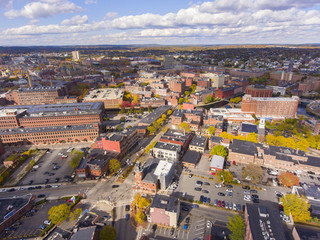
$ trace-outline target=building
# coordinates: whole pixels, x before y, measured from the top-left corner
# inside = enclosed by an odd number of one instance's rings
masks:
[[[249,133],[254,133],[258,134],[258,126],[256,124],[243,122],[241,125],[241,127],[238,134],[242,136],[247,137]]]
[[[267,72],[268,71],[254,70],[246,70],[234,69],[230,69],[229,74],[232,76],[239,77],[243,77],[256,78],[264,76]]]
[[[162,114],[166,114],[171,108],[172,107],[165,105],[167,106],[161,106],[156,109],[141,120],[138,124],[138,126],[148,126],[152,125],[152,123],[162,117]]]
[[[73,61],[77,61],[80,60],[80,55],[79,51],[72,51],[72,57]]]
[[[217,88],[223,87],[224,83],[225,83],[228,76],[223,74],[211,73],[205,73],[200,75],[203,77],[206,77],[210,79],[211,81],[211,86]]]
[[[305,119],[303,123],[307,126],[308,126],[310,130],[311,130],[314,135],[319,135],[320,133],[320,122],[319,120],[315,120],[307,119],[306,121]]]
[[[282,119],[287,118],[295,118],[297,111],[299,103],[299,97],[295,96],[290,98],[278,97],[271,98],[251,97],[251,95],[244,95],[242,99],[241,111],[245,113],[249,113],[254,114],[259,118],[263,117],[264,118]]]
[[[150,206],[150,210],[148,220],[150,222],[153,224],[157,224],[163,226],[174,227],[175,229],[178,225],[178,221],[180,213],[180,202],[178,198],[171,196],[159,195],[155,195],[152,202]]]
[[[4,231],[7,227],[9,227],[20,218],[30,210],[32,209],[36,196],[29,194],[27,195],[16,196],[12,198],[11,197],[1,198],[0,199],[0,232]]]
[[[201,153],[195,151],[187,150],[185,154],[182,159],[182,165],[188,168],[195,168],[199,162],[201,157]]]
[[[174,175],[174,166],[175,166],[174,162],[165,160],[161,160],[156,158],[149,158],[142,167],[140,162],[137,162],[134,172],[135,172],[135,189],[152,194],[156,194],[159,189],[165,190],[171,182]]]
[[[271,86],[271,87],[273,90],[273,94],[275,95],[280,94],[281,96],[286,94],[286,87],[276,86]]]
[[[211,159],[211,162],[209,167],[209,171],[212,172],[220,171],[224,169],[224,164],[225,160],[224,157],[216,155],[213,155]]]
[[[86,159],[86,167],[85,167],[88,174],[87,176],[97,177],[101,177],[106,175],[109,169],[109,163],[111,159],[116,159],[119,157],[119,153],[115,152],[107,151],[99,149],[91,149],[89,154],[83,159]]]
[[[183,151],[185,151],[187,150],[192,139],[193,138],[193,134],[191,133],[186,133],[178,131],[174,131],[174,130],[169,129],[160,137],[159,141],[162,142],[168,143],[177,144],[181,146]]]
[[[273,92],[273,88],[271,87],[259,84],[255,84],[257,85],[253,85],[247,86],[245,93],[246,94],[251,95],[253,97],[272,97]]]
[[[89,226],[91,227],[80,228],[71,236],[70,240],[98,240],[99,238],[98,231],[96,226]]]
[[[124,90],[117,88],[106,88],[102,89],[96,89],[89,92],[82,100],[84,102],[103,102],[106,109],[107,108],[119,108],[123,100]]]
[[[140,106],[143,107],[158,107],[166,105],[166,101],[164,99],[160,98],[149,98],[143,97],[140,101]]]
[[[76,103],[72,104],[63,104],[45,105],[11,106],[0,108],[0,129],[6,129],[22,127],[23,128],[43,127],[54,126],[66,126],[71,125],[94,124],[101,124],[104,111],[103,104],[101,103]]]
[[[169,80],[169,86],[168,86],[171,91],[174,92],[184,93],[186,89],[185,82],[186,81],[182,81],[177,79],[173,79]]]
[[[283,81],[296,82],[302,79],[303,75],[296,74],[292,72],[278,71],[274,72],[271,72],[270,75],[270,79],[274,80]]]
[[[245,233],[245,239],[248,240],[276,239],[287,239],[284,233],[284,229],[282,227],[282,223],[281,223],[278,210],[274,208],[271,208],[260,205],[250,204],[246,204],[244,216],[246,230]]]
[[[56,98],[58,98],[66,95],[66,91],[65,88],[59,87],[55,87],[52,86],[48,87],[40,87],[18,88],[20,89],[10,91],[5,94],[5,97],[7,101],[10,105],[30,105],[49,104],[53,104],[56,102]]]
[[[98,124],[91,124],[89,125],[79,125],[57,126],[48,127],[28,128],[2,129],[0,129],[0,139],[4,145],[29,144],[35,144],[58,143],[78,142],[83,141],[92,141],[96,139],[99,135],[99,128]]]
[[[166,142],[162,142],[158,141],[154,147],[152,151],[154,157],[161,159],[170,160],[177,162],[180,158],[181,150],[181,145],[177,144],[168,143]]]
[[[217,90],[217,94],[216,96],[221,99],[225,98],[229,98],[234,96],[235,95],[234,91],[236,87],[232,86],[230,87],[218,88]]]
[[[169,69],[173,68],[174,66],[174,57],[171,55],[165,55],[164,58],[163,67]]]
[[[198,151],[196,152],[204,153],[204,152],[207,148],[208,138],[203,136],[197,135],[196,137],[195,135],[189,145],[189,149],[193,151]]]
[[[313,240],[320,239],[320,233],[319,228],[315,227],[308,226],[304,225],[296,225],[293,227],[292,234],[293,240]]]

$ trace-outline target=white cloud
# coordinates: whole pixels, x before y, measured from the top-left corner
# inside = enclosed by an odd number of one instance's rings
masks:
[[[12,6],[13,0],[0,0],[0,7],[7,8],[13,7]]]
[[[63,13],[72,13],[82,11],[82,8],[67,0],[39,0],[39,1],[27,3],[21,10],[17,10],[13,9],[8,11],[3,14],[10,19],[18,18],[20,17],[33,19],[36,18],[43,18]]]
[[[118,17],[118,13],[116,12],[108,12],[107,14],[106,12],[104,19],[111,18],[112,19]]]
[[[97,4],[98,0],[85,0],[85,2],[84,3],[88,5],[89,4]]]
[[[88,16],[87,15],[79,16],[81,15],[77,15],[75,16],[70,19],[66,19],[61,22],[62,25],[77,25],[87,23],[88,19]]]

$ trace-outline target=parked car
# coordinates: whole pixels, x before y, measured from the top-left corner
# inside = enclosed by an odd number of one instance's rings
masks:
[[[182,210],[185,211],[189,211],[189,208],[187,207],[182,207]]]
[[[222,184],[218,183],[220,184],[215,184],[216,189],[217,188],[221,188],[222,186]]]
[[[120,186],[118,185],[112,185],[112,188],[118,188]]]
[[[192,204],[191,207],[194,208],[199,208],[199,205],[197,204]]]
[[[41,198],[45,198],[45,194],[40,194],[36,197]]]
[[[202,192],[208,194],[210,192],[207,190],[202,190]]]
[[[204,182],[203,185],[210,185],[210,183],[208,182]]]
[[[221,192],[218,192],[218,195],[221,196],[225,196],[225,194]]]
[[[42,230],[46,229],[46,226],[44,225],[39,225],[39,227],[38,228]]]
[[[217,206],[218,204],[218,200],[216,198],[214,201],[214,206]]]
[[[126,214],[125,219],[128,220],[130,219],[130,214]]]
[[[203,189],[201,188],[194,188],[195,191],[201,191]]]
[[[129,211],[130,209],[130,205],[126,205],[125,208],[126,211]]]
[[[50,220],[46,220],[45,219],[44,224],[49,225],[51,224],[51,221]]]
[[[202,186],[203,182],[201,181],[196,181],[196,186]]]
[[[175,229],[173,228],[171,228],[170,233],[171,237],[174,233]]]

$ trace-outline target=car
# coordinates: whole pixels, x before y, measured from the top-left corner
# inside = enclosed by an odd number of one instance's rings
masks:
[[[51,173],[47,171],[43,173],[43,175],[47,175]]]
[[[203,189],[201,188],[194,188],[195,191],[201,191]]]
[[[185,219],[185,223],[188,224],[190,223],[190,217],[188,217]]]
[[[259,191],[252,189],[249,191],[252,193],[257,193]]]
[[[191,208],[199,208],[199,205],[197,204],[193,204],[192,203]]]
[[[28,187],[27,190],[32,190],[36,188],[33,187]]]
[[[60,152],[60,153],[57,154],[60,156],[64,155],[64,154]]]
[[[187,207],[182,207],[182,210],[185,211],[189,211],[189,208]]]
[[[189,178],[192,178],[193,174],[189,174]]]
[[[218,204],[218,200],[216,198],[214,201],[214,206],[217,206]]]
[[[53,186],[49,185],[46,185],[45,188],[51,188]]]
[[[228,168],[229,167],[231,166],[230,162],[226,161],[225,164]]]
[[[46,185],[49,181],[49,179],[45,179],[45,183]]]
[[[153,232],[155,232],[157,228],[157,225],[155,223],[152,227]]]
[[[229,184],[224,185],[228,188],[233,188],[233,186]]]
[[[228,209],[229,209],[229,203],[227,201],[225,204],[225,208]]]
[[[233,192],[233,190],[228,188],[227,190],[226,188],[226,192]]]
[[[106,221],[107,221],[112,218],[110,217],[112,216],[105,215],[107,216],[103,216],[103,220]]]
[[[237,211],[241,211],[241,205],[239,203],[237,206]]]
[[[215,184],[216,189],[217,188],[221,188],[222,186],[222,184],[218,183],[220,184]]]
[[[60,180],[60,178],[56,178],[55,181],[57,184]]]
[[[196,181],[196,186],[202,186],[203,182],[201,181]]]
[[[283,195],[279,192],[276,192],[276,197],[277,197],[281,198],[282,196]]]
[[[231,192],[227,192],[227,196],[231,197],[232,199],[233,193]]]
[[[249,195],[244,195],[244,200],[247,201],[251,201],[251,196]]]
[[[221,196],[225,196],[225,194],[221,192],[218,192],[218,195]]]
[[[202,192],[208,194],[210,192],[207,190],[202,190]]]
[[[315,178],[311,175],[309,175],[310,179],[314,180],[313,179]]]
[[[130,205],[126,205],[125,208],[126,211],[130,211]]]
[[[30,180],[28,184],[29,185],[30,185],[35,181],[31,180]]]
[[[187,225],[189,224],[184,224],[183,229],[187,231],[189,226]]]
[[[130,219],[130,214],[126,214],[125,219],[128,220]]]
[[[203,202],[204,198],[204,196],[202,194],[200,197],[200,202]]]
[[[40,224],[38,228],[42,230],[46,229],[46,226],[42,225],[41,226]]]
[[[236,165],[236,162],[234,161],[231,163],[234,165]]]
[[[242,189],[250,190],[250,187],[248,186],[242,186]]]
[[[211,184],[208,182],[204,182],[203,185],[205,185],[209,186]]]
[[[45,194],[40,194],[36,197],[41,198],[45,198]]]
[[[19,190],[22,191],[27,190],[25,188],[21,187],[20,186]]]
[[[4,231],[16,231],[18,229],[14,227],[9,227],[4,229],[6,230]]]
[[[206,203],[209,204],[210,204],[211,200],[208,196]]]
[[[233,203],[233,210],[236,211],[237,209],[237,204],[235,203]]]
[[[46,220],[45,219],[44,224],[49,225],[51,224],[51,221],[50,220]]]
[[[251,197],[253,199],[259,199],[259,196],[255,194],[252,194]]]
[[[203,197],[203,203],[207,203],[207,197]]]
[[[283,205],[279,204],[279,211],[284,211],[284,209]]]
[[[317,177],[317,180],[320,181],[320,177]]]
[[[35,165],[31,168],[36,169],[37,169],[41,166],[38,165]]]
[[[118,185],[112,185],[112,188],[118,188],[120,186]]]
[[[258,198],[254,198],[253,200],[252,198],[252,202],[257,203],[259,203],[259,199]]]
[[[246,195],[250,194],[250,191],[246,191],[248,190],[244,191],[245,196]]]
[[[216,204],[220,207],[221,206],[221,202],[222,201],[218,200],[218,204]]]
[[[0,192],[7,192],[7,189],[0,189]]]
[[[61,167],[57,165],[55,166],[54,166],[53,170],[57,170]]]
[[[210,221],[208,219],[207,224],[207,228],[210,228],[212,225]]]
[[[232,210],[233,208],[233,203],[231,201],[229,204],[229,209]]]
[[[59,158],[61,159],[66,159],[68,157],[64,155]]]
[[[36,186],[35,189],[41,189],[43,187],[41,186]]]
[[[12,192],[16,190],[13,188],[12,188],[8,190],[8,192]]]
[[[55,175],[55,173],[50,173],[47,175],[51,176]]]
[[[308,174],[312,174],[315,175],[315,173],[311,171],[307,171]]]
[[[58,185],[52,185],[52,188],[58,188],[60,186]]]
[[[225,201],[222,201],[221,203],[221,207],[223,207],[224,209],[225,205]]]
[[[175,229],[173,228],[171,228],[170,233],[171,237],[174,233]]]

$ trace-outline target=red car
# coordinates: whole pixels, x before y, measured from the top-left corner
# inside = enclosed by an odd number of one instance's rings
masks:
[[[59,157],[62,159],[66,159],[68,157],[64,156]]]
[[[221,201],[219,199],[218,204],[219,208],[221,205]]]
[[[236,165],[236,163],[237,162],[233,161],[233,165]]]
[[[221,205],[224,209],[225,205],[225,201],[222,201]]]

